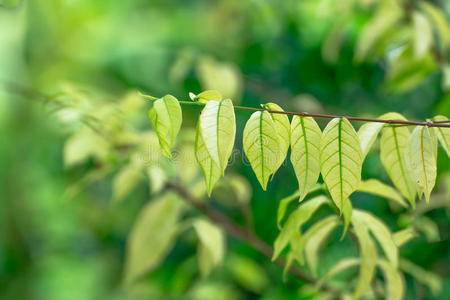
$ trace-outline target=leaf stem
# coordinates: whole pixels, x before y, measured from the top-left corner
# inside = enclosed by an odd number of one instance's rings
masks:
[[[391,120],[372,118],[368,118],[349,116],[339,115],[317,114],[295,112],[270,110],[265,108],[258,108],[239,106],[234,106],[234,108],[238,110],[255,111],[268,111],[266,112],[277,114],[294,115],[306,117],[323,118],[331,119],[338,118],[346,118],[347,120],[363,122],[371,122],[391,124],[405,125],[410,126],[416,126],[439,127],[450,128],[450,124],[442,124],[450,121],[423,122],[419,122],[398,120]],[[185,105],[203,106],[206,104],[201,102],[185,101],[179,101],[180,104]],[[157,98],[150,96],[141,94],[142,96],[151,100],[156,100]]]

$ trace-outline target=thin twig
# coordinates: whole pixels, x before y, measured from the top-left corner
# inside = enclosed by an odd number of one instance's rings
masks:
[[[246,243],[269,259],[271,259],[273,255],[273,248],[267,244],[253,233],[237,224],[226,216],[212,208],[192,195],[182,186],[169,181],[166,185],[167,188],[175,192],[186,201],[206,216],[217,225],[227,232],[230,235]],[[298,268],[293,266],[289,269],[289,273],[302,281],[312,284],[317,284],[316,280],[308,275]],[[328,285],[323,285],[319,288],[337,296],[341,293],[334,288]],[[283,269],[285,267],[286,263],[281,257],[274,262]]]
[[[364,122],[371,122],[391,124],[396,124],[412,126],[442,127],[446,128],[450,128],[450,124],[441,124],[441,122],[420,122],[397,120],[388,120],[384,119],[368,118],[348,116],[339,115],[317,114],[306,113],[283,111],[279,111],[271,110],[263,108],[258,108],[239,106],[234,106],[234,108],[239,110],[254,111],[265,111],[276,114],[295,115],[304,117],[325,118],[329,119],[340,118],[344,118],[348,120]],[[187,101],[179,101],[180,104],[187,105],[203,106],[206,104],[201,102]],[[158,98],[151,96],[140,94],[144,97],[151,100],[155,100]]]

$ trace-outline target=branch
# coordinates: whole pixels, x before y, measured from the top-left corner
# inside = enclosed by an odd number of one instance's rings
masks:
[[[450,124],[442,124],[442,122],[416,122],[412,121],[392,120],[381,119],[371,118],[367,118],[348,116],[337,115],[317,114],[294,112],[282,111],[278,111],[262,108],[258,108],[239,106],[234,106],[234,108],[239,110],[256,111],[265,111],[276,114],[295,115],[304,117],[325,118],[329,119],[340,118],[345,118],[348,120],[364,122],[371,122],[391,124],[400,125],[417,126],[438,127],[450,128]],[[180,104],[187,105],[203,106],[206,104],[201,102],[185,101],[179,101]],[[152,100],[156,100],[159,98],[147,95],[141,94],[142,97]]]
[[[246,243],[269,259],[271,259],[273,255],[273,248],[251,232],[237,224],[226,216],[212,208],[192,195],[183,187],[177,184],[171,182],[167,182],[166,187],[177,193],[181,197],[188,203],[194,207],[199,211],[224,230],[230,235]],[[289,273],[302,281],[312,284],[317,284],[316,280],[308,275],[298,268],[293,266],[289,269]],[[319,288],[337,296],[341,293],[334,288],[328,285],[323,285]],[[286,263],[281,257],[274,262],[280,267],[284,269]]]

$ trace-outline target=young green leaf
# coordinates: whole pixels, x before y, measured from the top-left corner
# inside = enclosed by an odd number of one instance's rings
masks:
[[[434,127],[435,132],[439,140],[439,141],[446,152],[449,158],[450,158],[450,128]],[[440,115],[433,117],[433,121],[444,121],[448,120],[448,118],[444,116]]]
[[[357,188],[361,180],[362,156],[360,144],[358,137],[353,127],[347,119],[343,118],[336,118],[328,123],[323,133],[321,141],[320,154],[321,170],[322,176],[328,188],[334,202],[341,212],[347,199]]]
[[[274,123],[277,134],[279,147],[279,155],[278,159],[279,159],[276,169],[277,171],[281,165],[282,165],[286,157],[289,148],[290,142],[290,134],[291,132],[290,127],[290,123],[287,115],[283,114],[269,113]],[[263,106],[267,109],[274,111],[285,111],[281,107],[274,103],[268,103]]]
[[[217,101],[208,101],[200,116],[199,127],[206,148],[212,159],[220,168],[223,175],[232,152],[234,144],[236,129],[235,117],[233,105],[231,99],[226,99],[219,102]]]
[[[441,44],[444,51],[450,47],[450,25],[444,13],[434,5],[430,3],[423,1],[419,1],[419,5],[423,12],[426,14],[436,31]]]
[[[424,14],[418,11],[414,11],[412,15],[413,22],[414,28],[414,54],[415,58],[419,59],[424,57],[427,53],[432,45],[433,39],[433,35],[431,26]]]
[[[194,99],[196,99],[200,102],[205,103],[209,101],[220,101],[222,100],[222,96],[218,91],[214,90],[210,90],[202,92],[201,93],[197,95]]]
[[[263,268],[261,264],[256,262],[248,257],[244,256],[239,256],[233,253],[226,261],[226,265],[236,282],[244,288],[254,293],[261,294],[270,284],[270,280],[266,272],[267,272],[265,268]]]
[[[284,218],[288,207],[291,202],[299,198],[300,194],[300,193],[297,189],[297,191],[290,195],[280,200],[277,212],[277,225],[280,230],[281,228],[281,223]]]
[[[392,238],[397,247],[400,247],[412,239],[418,236],[418,234],[415,229],[414,229],[411,227],[395,232],[392,236]]]
[[[436,150],[436,144],[437,142],[433,135],[434,133],[428,127],[422,126],[417,126],[410,137],[409,140],[408,150],[409,154],[411,170],[411,176],[418,188],[424,192],[427,204],[428,203],[432,189],[434,188],[437,174],[437,167],[436,165],[437,161],[435,156]]]
[[[383,128],[384,124],[382,123],[372,122],[374,123],[366,123],[362,125],[358,131],[358,137],[360,141],[362,153],[363,160],[364,160],[368,153],[370,149],[376,140],[377,137],[382,128]]]
[[[272,118],[268,112],[264,111],[259,111],[252,114],[245,126],[243,134],[243,143],[244,151],[250,163],[255,174],[263,189],[266,190],[267,183],[270,177],[277,169],[280,158],[279,140],[277,136],[276,128]]]
[[[309,228],[300,239],[300,241],[293,250],[299,254],[301,259],[300,261],[303,265],[303,246],[304,248],[306,261],[309,267],[310,271],[314,274],[316,274],[316,269],[320,248],[324,242],[330,234],[339,224],[339,219],[335,216],[330,216],[319,221]]]
[[[211,157],[207,149],[200,131],[199,126],[197,126],[197,130],[195,142],[195,156],[203,172],[205,180],[208,196],[210,196],[213,188],[216,183],[220,178],[222,174],[219,166]]]
[[[391,200],[403,207],[407,207],[408,205],[400,194],[393,188],[376,179],[370,179],[366,181],[362,181],[357,191],[359,192],[363,192],[371,194]]]
[[[113,180],[113,189],[112,198],[115,203],[119,202],[129,194],[136,185],[142,175],[142,165],[134,163],[130,163],[124,167],[120,169],[120,170],[115,176]]]
[[[162,152],[165,155],[170,158],[172,157],[170,150],[174,143],[181,126],[182,120],[182,113],[181,108],[177,99],[171,95],[167,95],[153,102],[153,107],[148,112],[148,117],[152,126],[157,134]]]
[[[151,271],[159,265],[172,247],[179,230],[178,222],[183,208],[182,203],[176,198],[174,194],[165,194],[162,198],[156,199],[146,205],[140,213],[134,225],[128,238],[126,254],[124,282],[128,285],[141,277],[146,273]]]
[[[397,268],[398,262],[398,249],[394,241],[391,233],[388,227],[382,222],[377,218],[371,214],[360,210],[355,209],[353,213],[353,220],[357,220],[357,223],[364,224],[375,237],[378,241],[385,254],[387,258],[394,268]]]
[[[352,267],[358,266],[360,263],[360,259],[358,258],[344,258],[336,263],[331,269],[329,269],[327,273],[318,281],[317,286],[321,286],[331,278],[341,272]]]
[[[383,129],[380,144],[380,153],[381,161],[391,181],[404,197],[414,206],[415,202],[416,189],[414,183],[411,179],[408,170],[405,159],[405,150],[406,150],[410,133],[407,127],[385,126]],[[403,116],[397,113],[387,113],[379,118],[394,120],[406,120]]]
[[[320,206],[328,202],[328,198],[324,196],[319,196],[305,202],[301,204],[289,217],[281,230],[274,243],[274,252],[272,260],[275,260],[280,254],[282,250],[286,247],[293,237],[298,231],[303,224],[309,220],[309,219]]]
[[[376,262],[384,274],[386,285],[386,300],[400,300],[404,299],[404,294],[405,286],[404,279],[401,272],[398,271],[396,267],[392,266],[390,263],[385,260],[380,259]]]
[[[375,270],[377,258],[377,254],[376,247],[372,239],[369,234],[369,230],[365,224],[359,220],[359,218],[354,215],[352,221],[353,226],[355,234],[358,239],[361,260],[360,261],[361,263],[359,276],[352,299],[359,299],[365,292],[369,288],[375,273]]]
[[[344,204],[343,211],[344,227],[342,234],[340,239],[342,240],[345,236],[349,226],[351,222],[353,210],[353,205],[352,207],[351,201],[346,201]]]
[[[294,169],[299,185],[300,196],[299,201],[302,201],[316,183],[320,174],[320,153],[319,151],[322,132],[314,119],[310,117],[294,116],[292,120],[291,129],[291,154],[290,159]]]
[[[218,266],[222,261],[224,257],[225,245],[225,239],[221,230],[221,229],[207,221],[202,219],[199,219],[194,222],[193,226],[196,231],[199,238],[199,245],[198,252],[199,266],[200,272],[204,277],[208,275],[214,267]]]

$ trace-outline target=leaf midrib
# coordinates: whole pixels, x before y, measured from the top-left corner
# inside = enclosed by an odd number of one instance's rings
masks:
[[[341,206],[343,206],[344,199],[343,198],[343,185],[342,166],[342,153],[341,144],[342,142],[341,137],[342,123],[342,119],[343,118],[339,119],[338,128],[338,141],[339,159],[339,167],[340,185],[340,194]]]
[[[305,127],[304,125],[304,121],[303,117],[300,117],[301,126],[303,135],[304,136],[305,152],[305,174],[305,189],[307,186],[309,169],[309,154],[308,145]],[[302,195],[304,192],[303,190],[303,192]]]

